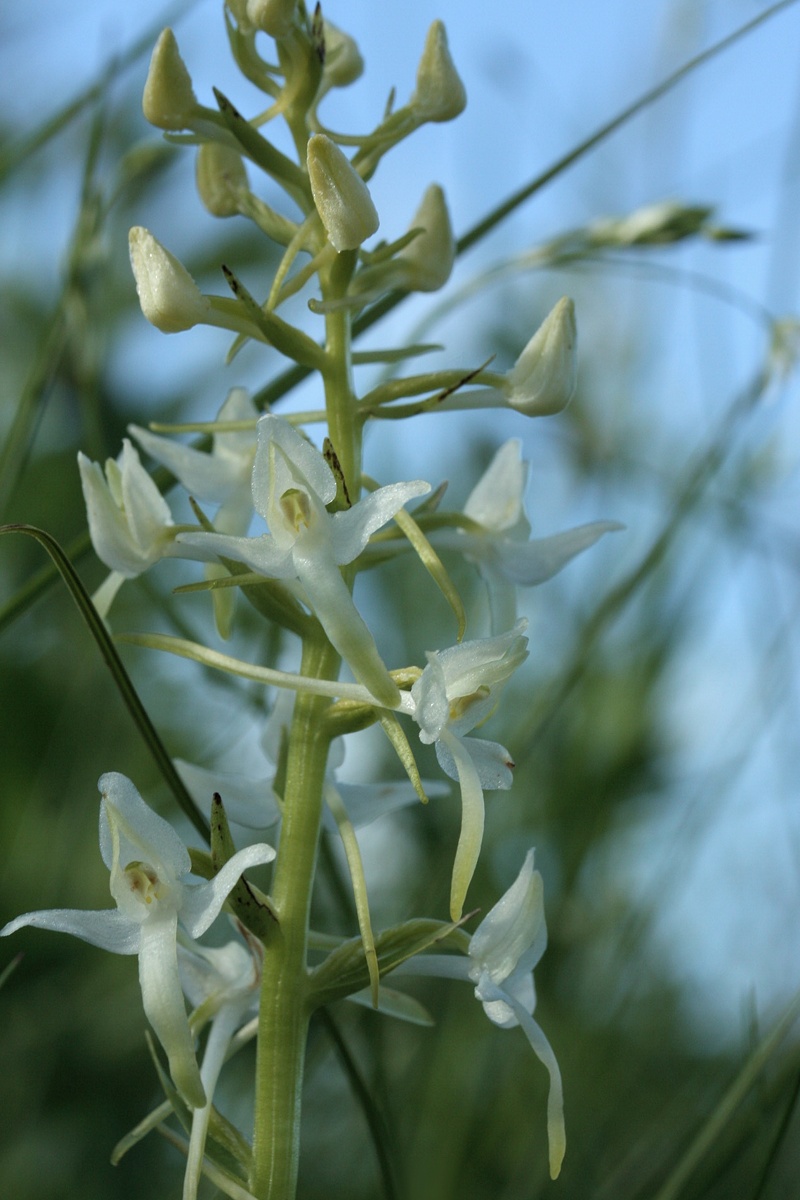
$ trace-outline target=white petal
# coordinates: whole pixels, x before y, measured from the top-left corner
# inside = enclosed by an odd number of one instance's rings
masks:
[[[371,535],[391,519],[410,499],[430,492],[430,485],[424,481],[419,480],[385,486],[366,496],[350,509],[334,514],[331,520],[331,536],[335,561],[341,565],[350,563],[361,553]]]
[[[410,783],[405,782],[358,785],[337,782],[336,785],[346,809],[349,818],[354,828],[362,828],[379,818],[398,810],[419,803],[419,798]],[[450,789],[447,785],[434,781],[424,781],[423,785],[426,795],[430,798],[447,794]]]
[[[306,482],[324,504],[330,503],[336,496],[336,485],[332,472],[320,452],[303,438],[288,422],[277,416],[265,415],[257,423],[258,444],[253,473],[253,498],[255,510],[269,522],[269,501],[275,482],[270,480],[272,443],[279,447],[300,478],[300,482]]]
[[[356,679],[366,687],[376,699],[392,709],[399,703],[400,694],[378,652],[373,636],[357,610],[339,569],[323,541],[309,530],[303,535],[299,536],[293,550],[293,558],[298,576],[306,592],[313,611],[323,626],[330,641],[351,669]]]
[[[429,662],[419,679],[412,685],[411,696],[415,706],[414,717],[420,727],[420,740],[428,745],[437,739],[449,720],[450,710],[446,681],[439,654],[435,652],[429,655]]]
[[[499,532],[515,528],[523,515],[522,504],[528,473],[528,463],[521,458],[521,441],[514,437],[499,448],[487,469],[471,493],[464,507],[464,514],[488,530]]]
[[[132,578],[140,574],[149,564],[149,560],[134,542],[123,513],[114,500],[100,466],[79,453],[78,460],[82,487],[92,543],[98,557],[106,566],[127,578]]]
[[[181,1094],[191,1107],[202,1107],[206,1100],[197,1064],[178,972],[176,940],[177,934],[177,918],[174,914],[149,920],[142,925],[139,964],[140,983],[144,1010],[167,1055],[172,1078]]]
[[[107,951],[120,954],[135,954],[139,952],[141,926],[125,917],[118,909],[99,911],[65,910],[44,910],[19,916],[4,926],[0,932],[0,936],[8,936],[23,927],[33,927],[67,933]]]
[[[132,782],[120,773],[111,772],[102,775],[97,785],[102,797],[100,816],[100,849],[104,863],[111,870],[113,862],[112,838],[109,826],[109,816],[114,820],[120,841],[120,856],[122,869],[132,861],[141,861],[151,864],[159,873],[176,880],[189,872],[191,864],[188,850],[170,824],[148,807]]]
[[[244,872],[254,866],[270,862],[275,858],[275,849],[264,843],[258,843],[237,852],[221,869],[214,878],[199,885],[187,885],[184,889],[180,916],[181,922],[193,938],[198,938],[208,929],[221,910],[230,892]]]
[[[516,880],[489,912],[471,938],[469,954],[473,962],[473,978],[477,979],[485,970],[496,985],[503,984],[517,969],[522,959],[526,959],[527,970],[532,970],[534,963],[528,963],[529,953],[535,945],[540,957],[546,945],[546,931],[543,898],[543,885],[540,873],[533,868],[533,850],[529,850]]]
[[[248,828],[263,829],[275,824],[280,814],[270,778],[253,779],[230,773],[209,770],[176,758],[175,765],[181,778],[202,811],[208,814],[214,792],[219,793],[223,801],[226,814],[230,821]]]
[[[178,962],[183,989],[191,1004],[197,1007],[213,998],[217,999],[220,1005],[246,992],[252,993],[252,1003],[256,1003],[256,986],[258,982],[258,969],[252,953],[241,941],[231,941],[220,947],[210,947],[194,942],[186,946],[178,944]]]
[[[252,538],[202,532],[181,534],[176,539],[177,546],[187,549],[185,557],[198,559],[202,561],[212,561],[218,558],[226,558],[239,562],[267,578],[286,579],[294,577],[296,573],[291,558],[291,550],[278,547],[273,537],[267,534]]]
[[[521,635],[528,622],[521,619],[514,628],[497,637],[477,639],[456,645],[436,653],[445,677],[449,700],[471,695],[483,687],[492,687],[506,680],[527,656],[527,638]]]
[[[128,429],[139,444],[151,457],[171,471],[190,494],[197,498],[221,504],[240,480],[233,465],[211,454],[202,452],[182,443],[152,433],[132,424]]]
[[[625,526],[613,521],[598,521],[583,525],[550,537],[532,540],[527,543],[518,543],[508,540],[495,544],[494,568],[505,578],[521,586],[534,586],[548,580],[562,569],[574,557],[591,546],[607,532],[622,530]]]
[[[229,392],[217,416],[218,422],[227,422],[253,420],[252,429],[214,434],[214,453],[224,458],[233,458],[239,462],[246,458],[253,459],[257,443],[256,422],[260,414],[247,390],[242,387],[233,387]]]
[[[514,781],[512,772],[514,764],[507,749],[497,742],[471,737],[458,739],[469,754],[482,787],[486,790],[508,790]],[[438,740],[435,747],[440,767],[452,778],[457,778],[457,768],[445,740]]]
[[[92,595],[92,602],[100,617],[105,619],[118,592],[125,580],[125,576],[117,571],[111,571],[104,581]]]
[[[546,1068],[550,1077],[550,1084],[547,1107],[547,1118],[550,1174],[552,1179],[558,1178],[565,1153],[566,1145],[563,1104],[563,1087],[560,1072],[556,1058],[547,1038],[536,1021],[511,994],[505,993],[505,998],[513,1009],[519,1023],[536,1055]]]
[[[161,555],[165,539],[165,532],[173,524],[169,507],[149,474],[142,465],[137,452],[128,439],[124,439],[120,461],[122,492],[125,515],[134,540],[144,554],[154,562]]]
[[[201,1080],[208,1100],[204,1106],[195,1110],[193,1114],[189,1148],[184,1179],[183,1200],[195,1200],[202,1172],[203,1157],[209,1121],[211,1115],[214,1090],[233,1035],[241,1020],[246,1003],[240,1000],[224,1006],[213,1019],[206,1044],[201,1071]]]

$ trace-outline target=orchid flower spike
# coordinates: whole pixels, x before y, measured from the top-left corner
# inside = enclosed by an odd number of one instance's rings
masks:
[[[427,653],[428,664],[408,694],[403,697],[403,710],[411,712],[420,729],[420,741],[429,744],[434,743],[438,761],[445,773],[460,783],[462,803],[462,824],[453,867],[450,902],[452,920],[459,920],[481,847],[484,824],[484,789],[507,789],[511,787],[513,762],[507,750],[500,743],[464,736],[488,717],[496,706],[499,692],[516,669],[527,657],[527,638],[522,635],[527,623],[522,619],[509,631],[496,637],[464,642],[444,650]]]
[[[170,825],[148,807],[131,781],[116,772],[101,776],[100,845],[102,859],[110,871],[110,889],[118,908],[106,911],[48,910],[21,915],[0,930],[4,937],[27,925],[67,933],[116,954],[137,954],[144,1010],[167,1055],[173,1080],[189,1107],[204,1107],[206,1098],[197,1064],[178,973],[177,944],[179,924],[192,939],[201,936],[218,916],[227,897],[245,869],[273,860],[276,852],[268,844],[253,845],[236,853],[211,880],[196,885],[185,881],[191,870],[189,852]]]
[[[208,533],[182,534],[178,540],[183,549],[191,548],[197,557],[206,560],[221,556],[239,561],[267,578],[300,580],[308,603],[330,640],[355,675],[381,704],[394,708],[400,703],[400,694],[379,655],[373,636],[358,612],[339,568],[356,560],[373,533],[393,517],[409,499],[428,493],[430,485],[420,480],[381,487],[344,511],[329,513],[326,507],[337,497],[336,477],[322,455],[283,418],[267,414],[258,421],[258,441],[252,483],[254,509],[266,520],[270,533],[251,538]]]
[[[547,939],[541,874],[533,868],[534,852],[531,848],[527,854],[517,879],[484,918],[470,939],[467,960],[454,955],[425,954],[400,964],[394,974],[460,979],[471,982],[488,1018],[502,1030],[520,1026],[534,1051],[549,1073],[550,1081],[547,1109],[550,1175],[554,1180],[559,1175],[566,1148],[561,1074],[552,1047],[533,1016],[536,1000],[533,971],[544,953]]]
[[[513,438],[499,448],[485,472],[470,494],[464,507],[464,514],[471,523],[469,530],[442,529],[432,534],[431,539],[435,545],[458,551],[476,565],[487,586],[494,633],[507,628],[516,620],[516,586],[531,587],[547,581],[560,571],[577,555],[590,547],[607,532],[624,529],[620,523],[606,520],[591,522],[545,538],[530,539],[530,527],[523,506],[529,463],[522,458],[520,439]]]

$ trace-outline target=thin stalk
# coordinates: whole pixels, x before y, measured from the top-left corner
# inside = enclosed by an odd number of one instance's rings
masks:
[[[329,744],[322,719],[330,701],[324,697],[297,695],[290,734],[281,832],[271,896],[278,919],[278,931],[264,958],[257,1050],[253,1160],[250,1189],[259,1200],[292,1200],[296,1190],[300,1134],[300,1107],[309,1015],[306,999],[308,925],[323,801],[323,787]],[[305,641],[301,671],[316,678],[335,677],[340,659],[327,640],[319,637]]]
[[[353,385],[352,364],[352,325],[349,310],[330,311],[326,315],[326,347],[328,364],[324,371],[325,402],[330,438],[339,461],[350,500],[355,504],[360,492],[361,454],[361,424],[356,418],[356,398]],[[345,252],[336,256],[330,268],[319,273],[323,300],[339,299],[344,294],[356,263],[355,252]]]

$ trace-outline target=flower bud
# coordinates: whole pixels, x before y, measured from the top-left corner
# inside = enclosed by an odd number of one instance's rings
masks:
[[[458,116],[466,106],[466,91],[450,56],[445,28],[442,22],[437,20],[433,22],[428,32],[416,76],[416,87],[410,101],[410,106],[419,110],[424,120],[432,122],[445,122]]]
[[[610,217],[597,219],[589,226],[588,233],[593,245],[625,246],[630,245],[661,245],[679,241],[705,232],[709,219],[713,214],[713,209],[706,206],[686,205],[679,201],[668,200],[642,207],[623,217]]]
[[[354,39],[327,20],[324,20],[323,28],[324,32],[325,56],[323,72],[323,81],[325,89],[348,86],[363,74],[364,62]]]
[[[297,0],[247,0],[246,12],[249,19],[256,27],[275,39],[286,36],[292,24]]]
[[[154,48],[144,89],[142,105],[145,118],[153,125],[164,130],[180,130],[186,128],[198,105],[189,73],[181,56],[172,29],[166,28],[161,34]]]
[[[307,159],[308,171],[314,202],[329,239],[337,252],[358,248],[364,240],[375,232],[379,225],[379,218],[366,184],[341,150],[326,135],[318,134],[311,137],[308,143]]]
[[[424,231],[397,254],[396,259],[408,268],[408,288],[425,292],[435,291],[445,285],[451,273],[455,257],[455,242],[443,190],[438,185],[432,184],[427,189],[411,223],[411,228],[419,227]]]
[[[169,333],[186,330],[207,319],[209,314],[209,304],[184,266],[144,227],[133,227],[129,234],[129,252],[141,308],[147,320],[162,332]]]
[[[211,214],[220,217],[235,216],[239,211],[238,197],[241,193],[249,191],[247,175],[241,156],[231,147],[219,142],[212,142],[200,145],[196,163],[196,185],[202,203]]]
[[[564,296],[555,306],[525,347],[506,378],[510,405],[527,416],[551,415],[564,409],[574,394],[577,376],[577,335],[573,301]]]

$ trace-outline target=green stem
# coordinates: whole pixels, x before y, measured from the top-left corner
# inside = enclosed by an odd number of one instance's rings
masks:
[[[278,931],[266,952],[262,983],[257,1052],[253,1156],[250,1189],[259,1200],[292,1200],[295,1194],[299,1156],[301,1095],[309,1013],[306,1002],[308,927],[318,841],[329,740],[324,733],[324,715],[329,699],[298,693],[290,735],[282,825],[271,896],[278,919]],[[305,641],[301,672],[319,678],[335,678],[340,659],[325,638],[316,637]]]
[[[352,375],[352,340],[351,317],[349,310],[337,310],[326,314],[326,340],[327,362],[323,375],[329,435],[341,467],[351,501],[355,504],[360,493],[361,453],[361,424],[357,417]],[[356,264],[356,251],[338,254],[329,269],[320,272],[320,281],[323,300],[340,299],[344,294]]]

